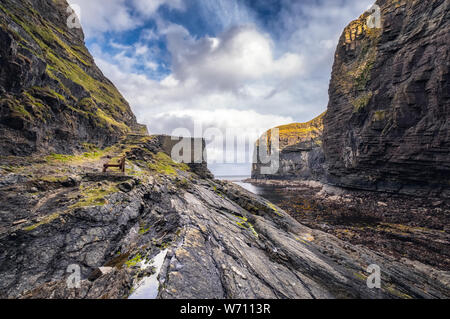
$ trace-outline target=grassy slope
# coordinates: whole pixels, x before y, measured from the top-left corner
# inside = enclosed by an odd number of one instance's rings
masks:
[[[39,84],[22,88],[22,92],[7,92],[0,96],[0,104],[9,109],[10,116],[19,118],[31,126],[45,124],[55,119],[55,113],[48,101],[54,101],[63,106],[56,112],[65,113],[60,118],[64,121],[78,123],[80,118],[107,133],[114,135],[123,135],[130,131],[136,124],[134,116],[128,104],[111,82],[107,80],[96,66],[92,57],[84,45],[83,35],[80,30],[74,31],[67,28],[65,11],[67,4],[65,0],[51,1],[39,1],[50,8],[47,13],[41,8],[35,8],[28,0],[21,1],[3,0],[0,5],[0,31],[11,34],[17,47],[17,52],[14,57],[16,63],[22,66],[31,66],[24,71],[32,73],[37,64],[45,65],[44,75],[36,74]]]

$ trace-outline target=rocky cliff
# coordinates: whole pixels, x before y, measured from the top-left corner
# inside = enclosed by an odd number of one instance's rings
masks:
[[[67,23],[69,15],[67,11],[68,5],[65,0],[52,1],[48,0],[3,0],[0,5],[0,105],[0,155],[26,155],[35,152],[49,152],[68,153],[78,150],[86,150],[86,145],[107,146],[116,142],[129,131],[147,130],[137,124],[128,104],[110,81],[103,76],[84,44],[83,32],[78,28],[68,28]]]
[[[368,12],[345,28],[338,44],[329,92],[329,105],[324,120],[324,150],[328,167],[327,181],[332,184],[362,189],[404,193],[424,196],[429,195],[450,197],[450,62],[450,2],[445,0],[423,1],[378,0],[376,4],[380,7],[381,28],[373,28],[367,24]]]
[[[0,298],[133,298],[136,294],[149,298],[441,298],[449,297],[450,274],[419,263],[402,261],[360,246],[354,246],[326,233],[305,227],[273,204],[233,184],[213,180],[204,163],[204,141],[200,142],[202,151],[197,163],[189,165],[173,161],[169,155],[177,148],[170,138],[128,132],[139,129],[128,106],[111,84],[100,73],[82,44],[82,32],[65,29],[64,1],[1,1],[1,47],[2,133],[0,142],[4,156],[0,156]],[[367,287],[368,267],[371,263],[380,266],[382,282],[379,290]],[[101,172],[105,163],[114,163],[125,157],[125,172]],[[68,153],[83,148],[88,151]],[[146,279],[156,284],[146,286]],[[55,153],[44,156],[50,149]]]
[[[323,121],[325,112],[316,118],[306,123],[294,123],[277,127],[268,131],[256,142],[254,154],[255,162],[252,167],[252,178],[257,180],[268,179],[309,179],[318,180],[324,175],[324,159],[322,147]],[[271,152],[271,134],[279,134],[279,145],[277,151],[279,155],[279,167],[276,172],[269,174],[263,174],[262,168],[268,166],[260,157],[261,152],[269,154]],[[268,138],[269,142],[265,142]]]
[[[280,136],[280,168],[277,174],[269,175],[260,174],[262,165],[259,161],[253,166],[252,175],[253,179],[320,179],[329,184],[364,190],[373,190],[423,196],[450,198],[450,79],[449,75],[450,5],[448,1],[408,1],[380,0],[375,3],[379,9],[365,13],[346,27],[340,39],[336,52],[329,92],[329,103],[327,112],[323,117],[323,138],[320,130],[322,146],[314,141],[306,146],[301,140],[305,138],[304,131],[297,131],[291,126],[281,127],[281,131],[291,131],[288,137]],[[306,135],[307,144],[311,137]]]
[[[11,156],[3,160],[0,172],[0,298],[128,298],[137,294],[145,298],[429,298],[448,297],[449,274],[415,263],[407,264],[366,248],[350,245],[331,235],[303,226],[279,208],[233,184],[200,177],[186,165],[173,162],[165,153],[158,137],[132,137],[110,148],[80,155],[16,158]],[[128,156],[126,174],[100,173],[103,161]],[[378,264],[382,270],[382,289],[370,289],[366,284],[369,264]],[[79,269],[81,281],[78,288],[68,286],[73,269]],[[159,288],[149,289],[142,280],[151,276]],[[157,272],[151,267],[156,259],[161,260]]]

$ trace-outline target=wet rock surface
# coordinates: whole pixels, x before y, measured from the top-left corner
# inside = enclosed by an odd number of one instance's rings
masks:
[[[124,150],[132,160],[127,160],[127,176],[106,173],[103,183],[98,177],[94,181],[83,179],[78,187],[65,187],[58,181],[50,183],[38,193],[30,193],[30,185],[35,185],[36,171],[55,169],[51,162],[39,167],[39,161],[24,163],[21,167],[2,165],[1,180],[16,180],[12,176],[26,176],[22,182],[1,186],[0,273],[2,278],[0,290],[1,298],[125,298],[133,291],[134,284],[145,274],[139,274],[139,262],[153,259],[163,248],[168,250],[158,277],[160,285],[157,298],[437,298],[448,297],[448,273],[428,266],[405,262],[367,248],[345,242],[330,234],[304,226],[275,205],[233,184],[200,177],[183,165],[167,162],[167,166],[160,167],[161,153],[149,151],[157,148],[153,138],[144,138],[141,144],[118,146],[117,150]],[[55,163],[59,168],[84,175],[87,170],[101,169],[102,160],[78,162],[74,160],[63,164],[59,162]],[[369,264],[378,264],[382,271],[382,289],[368,289],[366,282],[367,276],[366,269]],[[79,265],[81,272],[81,289],[68,288],[66,280],[71,276],[67,271],[69,265]],[[125,192],[118,187],[126,176],[136,185],[133,189]],[[97,273],[101,266],[109,272]],[[14,225],[19,219],[28,221]]]
[[[450,270],[450,252],[448,248],[450,243],[449,215],[450,207],[448,200],[415,197],[374,192],[370,192],[338,188],[315,182],[269,181],[261,181],[249,180],[255,185],[266,187],[274,193],[269,199],[284,209],[287,213],[306,226],[324,231],[352,244],[361,245],[375,251],[389,255],[400,261],[405,258],[447,271]]]

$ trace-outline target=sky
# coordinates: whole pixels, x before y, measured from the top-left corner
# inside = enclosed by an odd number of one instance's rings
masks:
[[[276,126],[296,122],[306,122],[325,111],[328,103],[328,88],[336,45],[344,27],[370,7],[375,0],[117,0],[99,1],[85,0],[69,0],[70,5],[78,5],[81,24],[85,34],[86,43],[98,66],[126,98],[140,123],[147,124],[150,133],[158,134],[203,136],[207,138],[210,167],[216,175],[249,175],[254,141],[265,131]],[[218,165],[225,162],[230,165]]]

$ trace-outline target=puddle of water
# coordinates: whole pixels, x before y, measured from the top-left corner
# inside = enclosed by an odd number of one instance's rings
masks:
[[[141,280],[134,291],[129,297],[128,299],[154,299],[157,297],[159,289],[159,282],[157,278],[161,270],[161,268],[167,254],[167,248],[156,255],[150,262],[141,264],[141,269],[146,269],[150,267],[155,268],[155,273],[152,275]]]

